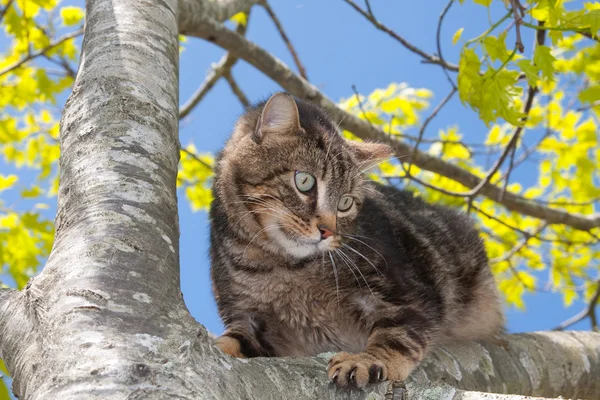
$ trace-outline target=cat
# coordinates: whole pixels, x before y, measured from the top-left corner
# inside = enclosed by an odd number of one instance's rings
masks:
[[[452,209],[426,203],[409,192],[376,183],[365,176],[365,171],[394,154],[386,144],[345,140],[324,110],[285,93],[276,93],[266,101],[247,109],[237,122],[230,138],[217,158],[213,186],[214,199],[210,209],[211,277],[218,310],[227,330],[215,341],[220,349],[233,357],[308,356],[330,351],[339,352],[329,361],[327,372],[329,379],[339,386],[363,386],[385,380],[404,380],[433,346],[454,341],[480,339],[494,335],[502,329],[503,319],[499,297],[482,242],[469,217]]]

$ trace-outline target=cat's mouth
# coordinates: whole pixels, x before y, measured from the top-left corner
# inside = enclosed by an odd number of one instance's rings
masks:
[[[289,254],[297,258],[305,258],[323,253],[324,252],[330,251],[338,247],[336,238],[332,236],[326,239],[322,240],[317,230],[313,238],[296,232],[289,232],[285,227],[278,223],[272,224],[273,228],[267,230],[270,237]]]

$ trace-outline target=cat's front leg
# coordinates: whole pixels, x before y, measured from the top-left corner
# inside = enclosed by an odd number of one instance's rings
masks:
[[[267,325],[263,319],[257,316],[248,317],[247,315],[243,317],[234,319],[227,325],[226,330],[220,337],[216,339],[216,344],[222,351],[231,356],[239,358],[266,357],[272,357],[277,355],[274,349],[265,336]]]
[[[270,355],[266,349],[264,349],[260,342],[252,333],[239,329],[228,329],[223,335],[216,339],[216,344],[222,351],[231,356],[238,358],[264,357]]]
[[[386,380],[405,380],[423,358],[427,347],[427,340],[424,335],[408,327],[391,327],[379,328],[375,327],[369,337],[367,346],[363,352],[356,354],[341,352],[332,357],[327,367],[329,379],[340,387],[353,386],[363,387],[370,383],[376,383]]]

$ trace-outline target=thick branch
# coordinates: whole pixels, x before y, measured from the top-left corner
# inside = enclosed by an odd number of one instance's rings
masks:
[[[340,121],[340,126],[352,132],[362,139],[374,140],[390,143],[400,158],[414,151],[411,146],[394,138],[363,120],[342,110],[316,87],[295,74],[289,67],[268,52],[214,21],[204,18],[201,24],[188,28],[187,34],[210,40],[246,61],[264,73],[293,95],[313,102],[325,108],[334,119]],[[564,224],[580,230],[589,230],[600,226],[600,213],[589,216],[564,211],[537,204],[512,193],[504,193],[502,188],[487,182],[481,189],[480,193],[510,210],[541,219],[553,224]],[[482,181],[479,177],[462,168],[421,151],[416,151],[414,157],[414,164],[423,169],[434,172],[458,182],[472,190]]]
[[[235,14],[241,11],[248,11],[252,6],[261,2],[261,0],[214,0],[210,1],[202,0],[179,0],[179,27],[180,33],[186,35],[190,32],[197,26],[202,23],[203,19],[210,18],[216,21],[223,22]]]

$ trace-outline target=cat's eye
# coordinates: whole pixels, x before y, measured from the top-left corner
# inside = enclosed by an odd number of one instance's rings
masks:
[[[302,192],[307,192],[311,190],[314,186],[316,182],[316,178],[307,172],[297,171],[295,174],[295,183],[298,190]]]
[[[354,202],[354,198],[348,195],[343,195],[340,199],[337,206],[339,211],[343,212],[349,210],[352,206]]]

